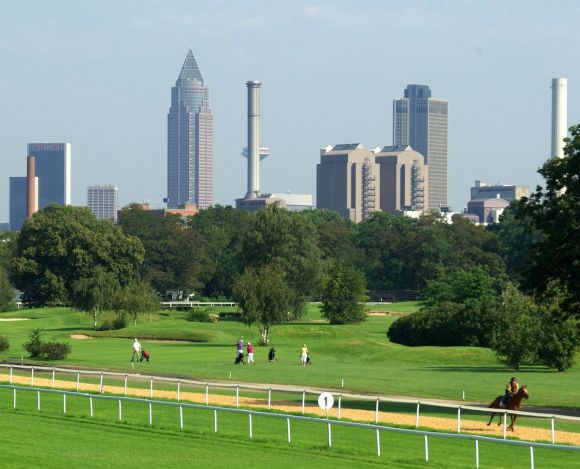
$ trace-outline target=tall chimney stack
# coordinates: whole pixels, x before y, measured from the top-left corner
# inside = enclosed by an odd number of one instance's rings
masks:
[[[37,179],[35,175],[35,157],[31,155],[27,157],[27,218],[30,218],[38,209],[38,200],[37,183]]]
[[[551,87],[552,91],[552,126],[551,149],[551,157],[564,158],[564,143],[563,139],[567,136],[567,78],[553,78]]]
[[[248,157],[247,192],[244,199],[256,199],[259,195],[259,169],[260,147],[260,93],[261,81],[247,81],[246,84],[248,91]]]

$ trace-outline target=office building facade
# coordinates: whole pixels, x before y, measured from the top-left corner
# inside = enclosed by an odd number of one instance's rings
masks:
[[[387,146],[375,152],[375,161],[379,167],[380,181],[379,204],[382,211],[394,213],[407,210],[421,212],[428,208],[428,188],[426,182],[428,178],[428,166],[424,164],[424,157],[409,146]]]
[[[393,99],[393,146],[409,146],[424,156],[425,162],[429,168],[428,184],[429,190],[429,196],[428,209],[447,207],[448,181],[448,101],[443,99],[432,98],[430,87],[423,85],[408,85],[404,92],[404,98]]]
[[[28,156],[35,156],[35,174],[38,179],[38,208],[40,209],[52,204],[67,205],[71,204],[71,143],[30,143],[27,148]]]
[[[110,220],[116,223],[117,221],[117,214],[120,206],[119,203],[119,188],[113,185],[94,185],[87,188],[87,205],[96,217],[98,219]]]
[[[193,54],[189,49],[175,86],[171,90],[171,106],[168,115],[168,143],[167,190],[168,208],[174,208],[193,203],[199,208],[207,208],[213,204],[213,117],[209,101],[209,93]]]
[[[27,177],[9,177],[9,218],[10,230],[19,232],[26,218],[27,214]]]
[[[509,202],[520,199],[521,197],[529,195],[529,186],[521,185],[502,185],[498,184],[494,185],[488,185],[484,182],[476,179],[475,185],[470,188],[470,199],[472,200],[495,198],[499,197]]]

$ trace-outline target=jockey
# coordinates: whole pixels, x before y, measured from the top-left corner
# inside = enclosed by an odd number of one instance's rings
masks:
[[[517,393],[519,389],[519,385],[516,377],[512,377],[510,381],[507,383],[504,396],[500,405],[501,408],[505,408],[507,407],[512,396],[516,394]]]

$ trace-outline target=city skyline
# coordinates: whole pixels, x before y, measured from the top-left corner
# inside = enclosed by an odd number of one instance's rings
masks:
[[[23,145],[30,141],[70,141],[75,147],[72,188],[73,204],[84,205],[86,186],[107,181],[122,188],[122,203],[147,200],[158,206],[166,195],[168,90],[175,82],[176,67],[191,46],[211,87],[215,130],[215,203],[230,204],[245,190],[245,160],[238,155],[245,142],[245,95],[241,87],[248,78],[264,81],[263,136],[276,158],[266,159],[261,167],[264,192],[314,193],[318,150],[332,142],[360,142],[368,147],[391,140],[392,101],[408,83],[425,83],[452,104],[449,128],[449,204],[456,210],[462,210],[474,179],[533,186],[542,181],[536,170],[550,155],[551,78],[568,78],[568,124],[580,121],[580,67],[559,44],[578,42],[580,11],[573,1],[527,8],[493,1],[479,6],[477,16],[470,7],[450,2],[420,2],[416,5],[377,4],[363,1],[355,5],[295,2],[286,4],[283,15],[266,1],[242,5],[219,3],[193,9],[185,2],[151,3],[138,9],[125,2],[118,2],[114,19],[106,2],[55,8],[33,0],[26,5],[7,4],[0,21],[0,44],[6,73],[0,78],[2,157],[0,180],[3,201],[8,199],[8,176],[23,175]],[[383,18],[397,34],[384,35],[377,27],[364,36],[356,32]],[[8,220],[8,203],[0,204],[0,221]],[[74,25],[75,42],[71,45],[67,25]],[[354,27],[345,29],[335,27],[345,21]],[[418,58],[401,63],[400,57]],[[345,58],[354,65],[345,69]],[[517,15],[518,23],[508,20]]]

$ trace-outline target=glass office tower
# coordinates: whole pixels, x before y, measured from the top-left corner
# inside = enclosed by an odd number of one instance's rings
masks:
[[[40,209],[52,204],[71,205],[71,143],[30,143],[27,148],[29,157],[31,155],[35,157],[35,173],[38,178],[38,208]]]
[[[176,208],[187,203],[194,203],[200,208],[206,208],[212,205],[213,201],[213,117],[209,103],[209,92],[204,83],[201,73],[191,50],[189,49],[175,86],[171,90],[171,105],[168,117],[168,153],[167,200],[169,208]]]
[[[422,154],[428,167],[428,188],[429,194],[428,209],[436,209],[447,206],[448,182],[447,162],[448,144],[448,100],[432,98],[430,87],[423,85],[408,85],[404,92],[404,97],[393,100],[393,145],[409,145],[416,151]]]

